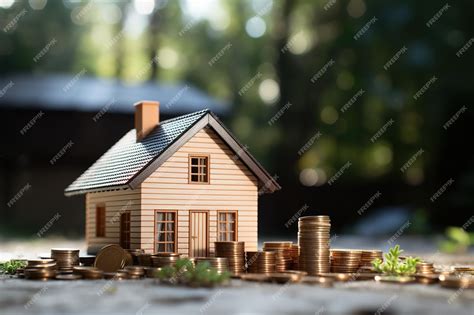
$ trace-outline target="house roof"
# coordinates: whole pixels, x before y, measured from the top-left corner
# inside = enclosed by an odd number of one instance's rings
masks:
[[[28,109],[62,110],[89,112],[100,112],[106,105],[110,113],[133,113],[134,109],[129,105],[144,99],[160,99],[161,107],[161,114],[171,116],[188,113],[208,108],[218,115],[222,116],[229,113],[230,107],[228,103],[214,99],[204,92],[189,83],[183,82],[168,84],[157,81],[148,81],[137,84],[131,84],[115,79],[100,78],[88,75],[86,71],[75,74],[60,74],[56,73],[36,74],[25,74],[19,73],[0,76],[0,88],[9,87],[0,98],[0,107],[10,107]]]
[[[211,128],[223,139],[242,161],[258,178],[260,190],[266,192],[271,192],[281,189],[276,181],[248,152],[209,109],[200,111],[163,121],[148,135],[142,140],[137,143],[135,128],[128,132],[65,190],[65,195],[68,196],[93,192],[130,188],[134,189],[150,175],[175,152],[201,129],[207,127]]]

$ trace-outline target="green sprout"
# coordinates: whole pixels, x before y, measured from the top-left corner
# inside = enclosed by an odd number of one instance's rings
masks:
[[[173,284],[183,284],[196,287],[200,287],[204,286],[206,287],[218,285],[228,281],[230,277],[230,272],[218,273],[215,268],[211,268],[208,262],[199,262],[195,267],[189,259],[179,259],[174,266],[167,266],[158,271],[157,276],[162,282]]]
[[[23,268],[26,266],[26,262],[22,260],[11,260],[9,261],[8,261],[0,263],[0,273],[5,274],[16,274],[18,268]]]
[[[384,255],[385,262],[378,258],[372,261],[372,265],[376,271],[384,274],[397,276],[400,275],[410,275],[416,273],[416,264],[422,260],[417,257],[408,257],[402,261],[399,257],[403,251],[398,244],[394,247],[390,248],[389,252]]]

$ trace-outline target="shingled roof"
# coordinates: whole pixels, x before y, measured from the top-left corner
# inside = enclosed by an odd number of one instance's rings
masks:
[[[128,132],[87,170],[69,186],[65,190],[65,195],[68,196],[93,192],[130,188],[134,189],[185,143],[200,130],[208,125],[219,135],[249,168],[259,180],[259,187],[266,192],[271,192],[281,189],[278,184],[235,138],[226,128],[213,113],[207,109],[163,121],[148,135],[142,141],[136,141],[136,132],[134,128]]]

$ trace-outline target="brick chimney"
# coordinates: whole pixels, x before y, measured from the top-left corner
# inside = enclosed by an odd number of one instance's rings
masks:
[[[159,102],[155,101],[141,101],[134,104],[135,108],[135,126],[137,138],[137,142],[140,141],[148,135],[159,123]]]

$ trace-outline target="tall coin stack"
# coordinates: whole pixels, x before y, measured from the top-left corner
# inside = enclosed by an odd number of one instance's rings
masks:
[[[229,270],[228,267],[228,259],[223,257],[198,257],[196,258],[195,259],[195,263],[198,264],[201,262],[208,262],[211,268],[215,268],[219,274]]]
[[[329,216],[307,216],[299,218],[298,227],[299,262],[299,270],[306,271],[310,275],[317,275],[323,273],[328,273],[330,269],[330,255],[329,250],[330,228],[331,225]]]
[[[360,267],[366,267],[364,268],[372,267],[372,261],[378,258],[379,259],[383,260],[383,252],[380,250],[362,250],[361,260]]]
[[[220,257],[227,258],[228,262],[229,271],[236,275],[241,273],[245,271],[245,242],[225,241],[220,241],[215,243],[215,257]]]
[[[79,266],[80,262],[79,257],[79,249],[71,249],[55,248],[51,248],[51,258],[56,261],[57,267],[58,272],[63,273],[73,273],[73,266]]]
[[[291,269],[292,259],[291,254],[291,250],[292,242],[263,242],[263,251],[276,251],[276,261],[275,272],[283,272]]]
[[[250,273],[274,273],[276,266],[276,252],[272,251],[246,251],[247,263],[247,271]]]
[[[358,271],[361,262],[362,250],[340,249],[331,250],[331,272],[338,273],[354,273]]]

